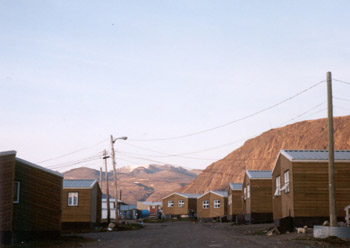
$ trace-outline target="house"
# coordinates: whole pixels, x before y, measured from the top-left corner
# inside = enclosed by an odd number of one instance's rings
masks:
[[[82,179],[74,180],[68,179],[63,180],[62,207],[62,229],[88,229],[92,228],[97,224],[101,223],[101,219],[102,193],[97,180]]]
[[[197,218],[204,219],[221,218],[227,216],[227,209],[228,195],[227,191],[210,191],[202,195],[197,198]]]
[[[108,213],[107,205],[107,201],[106,194],[102,194],[102,219],[103,221],[107,221],[107,211]],[[110,220],[114,220],[115,222],[115,198],[114,198],[110,195],[109,194],[110,210]],[[120,200],[118,200],[118,214],[120,214],[120,210],[121,206],[126,205],[128,205],[127,204]]]
[[[142,201],[138,201],[137,204],[137,209],[142,211],[143,210],[147,210],[149,213],[149,217],[157,217],[162,208],[162,202],[152,202]]]
[[[246,170],[242,187],[243,187],[243,193],[242,197],[243,211],[244,222],[253,224],[258,223],[266,223],[273,222],[272,209],[272,172],[269,170]],[[242,217],[240,215],[240,220]]]
[[[193,194],[179,193],[175,192],[163,198],[162,197],[163,210],[163,214],[168,217],[195,217],[196,212],[197,208],[197,197],[201,196],[198,194]]]
[[[6,244],[19,241],[30,238],[47,237],[56,237],[60,235],[61,229],[61,199],[63,175],[59,173],[40,166],[16,157],[16,151],[7,151],[5,152],[0,152],[0,229],[1,243]]]
[[[232,221],[236,219],[236,216],[242,213],[242,183],[229,183],[228,194],[228,219]]]
[[[272,172],[273,178],[273,184],[272,189],[273,195],[273,217],[275,225],[283,232],[292,230],[293,228],[307,225],[310,226],[317,224],[322,224],[324,220],[329,220],[329,204],[328,181],[328,150],[281,150],[277,158]],[[337,216],[339,220],[344,221],[345,214],[344,209],[350,202],[350,151],[334,151],[335,164],[336,205],[337,209]]]
[[[137,217],[137,210],[136,205],[120,205],[120,218],[121,220],[125,220],[136,219]]]

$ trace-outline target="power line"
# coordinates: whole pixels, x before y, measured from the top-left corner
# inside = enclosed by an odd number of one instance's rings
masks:
[[[332,78],[332,80],[338,82],[343,83],[349,85],[350,85],[350,82],[347,82],[345,81]]]
[[[347,99],[333,96],[334,99],[345,101],[350,101],[350,99]]]
[[[106,140],[103,140],[95,144],[85,148],[82,148],[78,150],[65,154],[61,155],[57,157],[52,158],[37,162],[36,162],[37,164],[47,162],[53,160],[59,159],[60,158],[65,157],[78,152],[89,149],[96,146],[97,145],[98,145],[108,140],[109,139],[104,139]]]
[[[316,109],[326,103],[326,101],[323,101],[323,102],[306,111],[300,114],[295,117],[294,117],[291,119],[285,122],[284,123],[284,124],[299,118],[315,109]]]
[[[88,161],[92,159],[100,159],[102,155],[99,153],[97,154],[95,154],[89,157],[84,158],[72,161],[61,163],[56,164],[52,165],[46,166],[46,168],[52,169],[57,167],[62,168],[66,167],[64,166],[70,167],[68,166],[73,165],[81,163]]]
[[[132,141],[159,141],[172,140],[184,138],[204,133],[212,131],[238,122],[252,117],[261,113],[265,112],[282,104],[288,101],[293,99],[298,96],[304,93],[325,82],[325,80],[323,80],[299,92],[294,95],[283,100],[277,103],[258,111],[240,118],[218,126],[212,128],[206,129],[188,134],[179,136],[163,138],[149,139],[129,139]]]

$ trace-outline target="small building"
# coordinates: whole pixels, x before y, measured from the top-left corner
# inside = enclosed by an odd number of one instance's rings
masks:
[[[91,229],[97,224],[101,223],[101,215],[102,197],[102,193],[97,180],[93,180],[83,179],[73,180],[69,179],[63,181],[62,206],[62,228],[67,230],[68,229]]]
[[[163,214],[168,217],[194,217],[196,216],[197,206],[197,197],[201,196],[198,194],[193,194],[179,193],[175,192],[163,198],[162,197],[163,209]]]
[[[108,211],[107,204],[107,199],[106,194],[102,194],[102,222],[108,221],[107,220],[107,215]],[[116,207],[115,199],[110,195],[109,194],[110,210],[110,219],[111,221],[115,221],[115,205]],[[120,216],[120,212],[121,206],[128,205],[121,200],[118,200],[118,216]]]
[[[281,150],[276,160],[272,174],[273,176],[272,182],[273,202],[273,217],[275,224],[282,232],[291,231],[294,227],[309,226],[320,224],[329,219],[328,170],[328,150]],[[335,161],[335,175],[336,197],[337,216],[339,220],[344,221],[345,214],[344,209],[350,202],[350,151],[335,151],[334,155]]]
[[[154,202],[142,201],[138,201],[137,204],[137,209],[140,210],[147,210],[149,213],[149,217],[157,217],[162,208],[162,202]]]
[[[127,220],[136,219],[137,217],[137,210],[136,205],[120,205],[120,219],[123,220]]]
[[[202,195],[197,198],[197,218],[202,219],[222,218],[227,216],[228,191],[210,191]]]
[[[272,172],[269,170],[246,170],[242,187],[243,187],[242,198],[243,212],[244,222],[253,224],[258,223],[266,223],[273,222],[272,209]],[[242,219],[242,216],[239,217]]]
[[[42,237],[56,237],[60,235],[61,229],[61,199],[63,175],[57,172],[48,169],[16,157],[16,151],[9,151],[5,152],[0,152],[0,228],[1,244],[7,244],[14,242],[18,242],[27,239]]]
[[[242,183],[229,183],[228,194],[228,219],[232,221],[235,221],[237,215],[242,214]]]

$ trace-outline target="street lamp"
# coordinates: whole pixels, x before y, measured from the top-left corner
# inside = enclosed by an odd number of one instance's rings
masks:
[[[116,224],[119,224],[118,207],[118,196],[117,183],[116,166],[115,154],[114,145],[115,142],[120,139],[121,140],[127,140],[127,137],[125,136],[119,137],[114,139],[112,134],[110,137],[111,142],[112,156],[113,168],[114,176],[115,194],[115,215],[116,221],[115,219]]]

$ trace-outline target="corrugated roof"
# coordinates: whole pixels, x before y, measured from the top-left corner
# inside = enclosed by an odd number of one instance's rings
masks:
[[[282,154],[287,158],[292,161],[298,160],[299,161],[303,161],[303,160],[307,161],[318,160],[318,161],[323,160],[328,161],[328,150],[281,150],[281,154]],[[340,161],[345,161],[350,160],[350,151],[348,150],[336,150],[334,153],[334,159]]]
[[[63,181],[63,188],[92,188],[97,181],[98,180],[82,179],[66,179],[64,180]]]
[[[246,170],[246,172],[249,178],[252,179],[272,179],[272,171],[268,170]]]
[[[162,205],[162,202],[146,202],[146,201],[142,203],[143,205],[156,206]]]
[[[224,197],[228,197],[228,192],[226,191],[210,191],[216,194],[220,195]]]
[[[232,191],[233,190],[242,190],[242,183],[229,183],[229,185]]]
[[[197,198],[201,195],[199,194],[194,194],[180,193],[176,193],[179,195],[183,196],[187,198]]]

